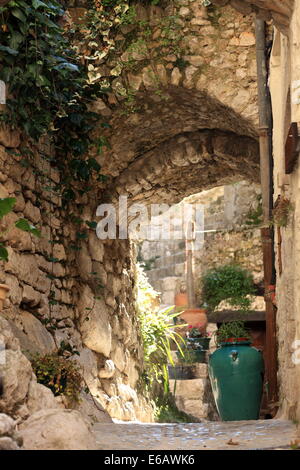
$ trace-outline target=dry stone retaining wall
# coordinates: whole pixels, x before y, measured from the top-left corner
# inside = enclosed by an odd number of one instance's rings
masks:
[[[56,351],[63,340],[80,352],[79,361],[83,365],[85,379],[90,390],[112,417],[123,419],[136,419],[138,413],[140,419],[151,420],[151,408],[140,402],[135,390],[142,364],[142,354],[134,305],[134,268],[129,241],[100,241],[93,230],[88,230],[88,238],[80,243],[75,236],[81,228],[71,223],[62,205],[60,196],[43,189],[60,178],[40,155],[48,149],[42,147],[36,155],[32,168],[25,168],[22,164],[24,158],[18,149],[19,139],[3,139],[3,133],[1,142],[10,146],[0,145],[1,165],[0,197],[16,197],[15,211],[2,219],[1,229],[5,230],[20,217],[24,217],[41,228],[42,238],[37,238],[14,228],[5,234],[4,239],[8,246],[9,258],[7,263],[1,262],[1,280],[11,288],[2,315],[7,319],[14,334],[20,340],[22,351],[46,353]],[[17,377],[28,372],[28,377],[21,380],[23,385],[17,393],[21,393],[32,373],[29,362],[23,355],[14,373]],[[86,203],[82,218],[92,221],[95,215],[94,205]],[[24,396],[20,397],[20,402],[24,402],[27,391],[24,389]],[[14,412],[11,408],[4,406],[4,412]],[[27,410],[22,417],[28,415]],[[41,172],[46,176],[40,177]]]

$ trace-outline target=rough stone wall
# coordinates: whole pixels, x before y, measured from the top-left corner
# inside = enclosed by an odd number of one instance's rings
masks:
[[[231,8],[206,10],[199,1],[182,0],[178,3],[168,2],[167,8],[137,6],[137,21],[142,20],[146,24],[141,32],[132,25],[124,26],[118,36],[119,49],[112,60],[108,59],[98,68],[103,80],[111,79],[118,69],[119,76],[112,81],[113,91],[106,102],[98,100],[94,107],[103,112],[112,127],[106,132],[111,146],[98,158],[104,173],[111,176],[112,185],[116,188],[116,195],[126,193],[134,202],[143,199],[148,202],[167,201],[177,202],[187,195],[221,184],[225,184],[244,178],[258,181],[258,149],[256,140],[257,106],[255,43],[252,18],[241,15]],[[168,35],[174,26],[176,38],[171,40]],[[142,44],[140,49],[133,48],[133,44]],[[146,40],[143,31],[149,31]],[[174,40],[177,46],[174,52]],[[108,197],[113,197],[110,190]]]
[[[279,28],[284,34],[288,34],[290,21],[293,12],[294,0],[280,0],[282,1],[274,0],[212,0],[211,3],[215,5],[222,6],[230,4],[234,8],[244,14],[256,13],[259,17],[268,20],[272,19],[277,28]]]
[[[1,131],[0,139],[1,171],[0,197],[15,197],[17,201],[13,212],[2,219],[1,231],[6,229],[19,218],[24,217],[41,228],[42,238],[37,238],[14,228],[1,237],[8,246],[9,256],[8,263],[1,262],[1,281],[11,287],[2,314],[10,324],[24,351],[45,353],[57,350],[63,340],[80,352],[79,361],[84,369],[84,377],[91,392],[112,417],[123,419],[142,419],[151,420],[151,411],[144,403],[139,401],[135,390],[142,364],[142,355],[134,304],[134,268],[129,241],[100,241],[93,230],[86,230],[87,238],[80,241],[78,237],[81,227],[71,222],[67,212],[71,211],[62,207],[60,197],[45,188],[59,180],[59,176],[41,156],[50,149],[45,146],[37,151],[31,168],[22,165],[24,158],[18,148],[20,144],[18,136]],[[91,221],[95,218],[94,202],[80,201],[85,203],[81,218]]]
[[[178,5],[165,10],[157,7],[141,8],[139,14],[151,22],[152,34],[148,49],[163,51],[163,59],[158,56],[150,60],[137,56],[138,69],[125,71],[114,84],[114,91],[105,103],[100,101],[94,104],[110,120],[111,128],[107,136],[112,146],[97,159],[103,164],[102,172],[108,175],[109,188],[116,187],[115,197],[120,193],[150,202],[174,201],[197,191],[244,177],[253,181],[258,180],[258,151],[255,125],[257,121],[253,21],[228,8],[224,15],[214,14],[210,17],[200,3],[184,0]],[[59,182],[59,176],[42,155],[52,153],[46,143],[35,151],[31,169],[24,165],[18,132],[0,131],[1,184],[0,197],[17,197],[16,211],[3,219],[3,229],[23,215],[33,223],[41,226],[42,236],[40,240],[13,229],[2,237],[9,246],[9,261],[1,266],[1,280],[10,285],[10,293],[2,313],[21,342],[22,350],[46,352],[56,350],[62,341],[69,343],[80,352],[79,360],[83,366],[85,379],[94,397],[114,418],[151,420],[151,408],[136,391],[142,357],[134,306],[134,269],[129,241],[99,241],[92,230],[87,230],[87,238],[80,239],[77,226],[69,221],[70,210],[62,207],[60,196],[44,188]],[[162,47],[161,19],[175,12],[179,19],[182,53],[175,57]],[[82,210],[80,217],[85,220],[94,221],[97,204],[101,201],[95,192],[93,199],[84,197],[75,202]],[[125,97],[117,91],[123,86],[134,91],[134,110],[128,108]],[[103,72],[109,75],[116,63],[107,63]]]

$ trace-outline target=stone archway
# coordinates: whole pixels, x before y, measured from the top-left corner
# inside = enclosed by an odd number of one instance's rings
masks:
[[[101,156],[95,156],[101,165],[103,174],[109,176],[105,200],[112,200],[124,192],[134,201],[143,199],[149,202],[176,202],[188,195],[206,188],[240,179],[259,180],[259,156],[256,127],[257,123],[257,106],[255,40],[252,18],[243,16],[231,7],[219,8],[211,5],[207,8],[197,1],[187,4],[170,2],[167,6],[143,6],[139,3],[135,4],[136,16],[135,23],[122,28],[118,38],[121,48],[117,48],[113,60],[103,58],[103,65],[95,66],[94,73],[99,72],[100,80],[111,82],[111,92],[108,98],[94,102],[93,109],[101,112],[111,127],[105,132],[110,147],[103,150]]]
[[[162,90],[164,99],[159,99],[151,91],[138,95],[136,102],[139,111],[126,117],[121,113],[115,114],[111,124],[110,148],[104,154],[102,171],[112,177],[111,185],[116,190],[108,196],[112,200],[122,194],[126,194],[132,202],[141,201],[149,203],[166,202],[177,202],[186,196],[212,187],[243,179],[259,182],[259,153],[256,130],[250,122],[228,107],[203,92],[172,86]]]

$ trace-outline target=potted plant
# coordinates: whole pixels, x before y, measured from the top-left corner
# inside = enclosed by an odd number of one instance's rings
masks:
[[[202,324],[194,326],[192,325],[188,325],[188,329],[186,335],[186,342],[184,347],[181,352],[177,350],[177,356],[179,360],[186,363],[205,362],[206,360],[206,352],[209,348],[209,343],[211,339],[207,333],[203,333],[201,328]]]
[[[187,345],[196,345],[197,348],[205,350],[205,351],[209,349],[209,344],[211,339],[210,335],[206,332],[203,333],[201,329],[202,324],[199,324],[194,326],[192,325],[188,325],[188,329],[186,334],[187,338]]]
[[[208,311],[214,311],[222,301],[226,301],[231,306],[239,309],[243,311],[248,311],[252,301],[252,297],[255,291],[253,277],[250,272],[238,265],[234,264],[227,264],[207,271],[202,279],[202,296],[208,307]]]
[[[181,364],[205,363],[206,361],[206,351],[201,348],[197,348],[185,347],[187,348],[182,348],[182,352],[177,351],[177,355],[178,359]]]
[[[202,333],[205,333],[208,321],[205,308],[189,308],[180,313],[181,320],[182,318],[185,322],[194,327],[196,327],[202,331]]]
[[[249,333],[241,321],[231,321],[233,322],[224,323],[216,333],[216,341],[218,348],[214,353],[210,355],[208,363],[208,370],[217,409],[222,421],[253,420],[258,419],[263,388],[263,377],[264,367],[263,358],[261,352],[251,346],[251,341]]]

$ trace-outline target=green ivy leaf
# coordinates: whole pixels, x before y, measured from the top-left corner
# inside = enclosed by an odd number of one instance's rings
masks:
[[[7,261],[8,259],[8,253],[6,248],[1,244],[0,245],[0,260]]]
[[[18,51],[7,46],[0,45],[0,51],[6,52],[10,54],[15,56],[18,55]]]
[[[17,49],[18,47],[25,39],[24,35],[23,35],[16,31],[13,31],[11,37],[10,42],[10,46],[13,51],[14,51],[13,55],[17,55],[18,53]]]
[[[37,9],[42,6],[43,7],[47,8],[47,5],[43,2],[39,0],[32,0],[32,5],[34,9]]]
[[[29,223],[26,219],[22,218],[15,223],[15,225],[16,227],[23,231],[29,232],[33,235],[39,238],[41,238],[41,232],[33,225]]]
[[[26,17],[21,10],[16,8],[11,11],[12,15],[14,16],[24,23],[26,23]]]
[[[56,70],[67,70],[73,72],[79,72],[79,67],[74,64],[68,63],[69,62],[65,62],[53,67]]]
[[[86,225],[88,225],[88,227],[92,229],[96,229],[97,225],[97,222],[91,221],[93,222],[87,221],[86,220]]]
[[[88,163],[89,168],[91,168],[96,171],[100,171],[101,167],[98,163],[94,158],[89,158]]]
[[[13,207],[16,202],[16,199],[14,198],[1,198],[0,201],[0,219],[7,214],[12,211]]]
[[[88,234],[85,232],[76,232],[76,238],[79,240],[83,239],[87,239],[88,238]]]
[[[29,160],[24,158],[19,161],[21,162],[19,162],[21,166],[25,168],[29,168],[30,166],[30,162],[28,161]]]

